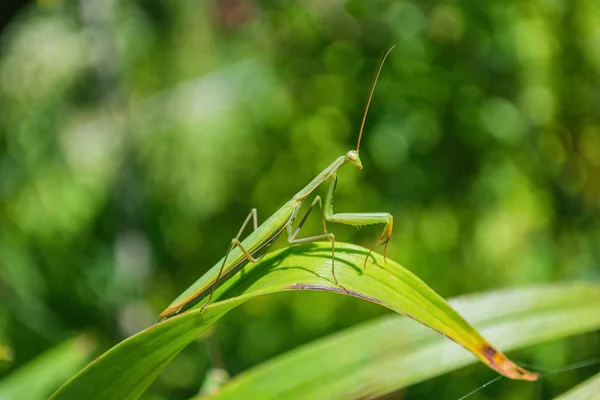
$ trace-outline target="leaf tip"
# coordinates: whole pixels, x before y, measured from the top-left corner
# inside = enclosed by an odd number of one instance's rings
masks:
[[[488,344],[484,344],[481,349],[480,352],[485,358],[489,366],[502,375],[511,379],[531,381],[536,381],[539,377],[539,373],[532,372],[520,367],[509,359],[502,353],[498,351],[492,346]]]

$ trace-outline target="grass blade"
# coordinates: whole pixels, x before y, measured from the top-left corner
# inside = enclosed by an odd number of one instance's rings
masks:
[[[347,330],[301,347],[241,374],[225,384],[219,394],[210,399],[219,400],[244,398],[263,399],[285,398],[290,399],[345,399],[377,397],[432,378],[473,363],[477,360],[459,347],[424,326],[415,324],[407,318],[391,315]],[[450,304],[466,318],[473,322],[483,335],[507,351],[600,328],[600,284],[573,283],[545,285],[465,296],[451,300]]]
[[[88,362],[96,346],[95,342],[85,335],[81,335],[75,338],[66,341],[49,350],[10,373],[0,381],[0,399],[5,400],[16,399],[14,400],[25,399],[31,400],[40,399],[46,399],[57,387]]]
[[[590,400],[597,399],[600,393],[600,373],[599,373],[583,382],[567,392],[554,399],[556,400]]]
[[[56,399],[84,398],[89,399],[114,398],[138,398],[177,353],[231,309],[256,296],[291,290],[321,290],[352,295],[379,304],[406,315],[432,328],[459,343],[487,365],[506,376],[517,379],[533,380],[538,376],[518,367],[492,346],[435,292],[413,274],[390,260],[385,265],[382,256],[374,254],[365,271],[362,267],[368,249],[341,243],[336,246],[336,271],[340,283],[348,289],[348,294],[333,283],[331,275],[331,246],[325,243],[291,247],[271,254],[259,263],[247,266],[243,271],[229,280],[214,293],[217,302],[206,308],[202,314],[197,308],[157,324],[122,342],[101,356],[65,385],[55,395]]]

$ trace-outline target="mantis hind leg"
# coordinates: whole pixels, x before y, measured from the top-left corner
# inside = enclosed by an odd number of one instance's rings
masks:
[[[391,214],[382,212],[372,213],[333,213],[333,202],[334,194],[337,183],[337,174],[331,175],[331,181],[325,201],[324,219],[328,221],[357,226],[373,224],[385,224],[383,231],[378,239],[371,248],[365,259],[364,266],[366,269],[366,263],[375,247],[379,245],[384,245],[384,261],[387,261],[387,246],[391,238],[393,227],[393,217]]]
[[[290,245],[306,243],[325,239],[329,239],[332,243],[332,275],[336,285],[348,292],[346,288],[339,283],[335,271],[335,237],[333,233],[328,233],[327,230],[325,218],[323,212],[321,197],[317,195],[299,223],[295,231],[292,230],[292,226],[288,224],[287,230],[288,238],[288,242]],[[318,204],[321,212],[324,234],[302,238],[297,239],[297,236],[314,207],[314,206]]]
[[[253,232],[257,229],[258,225],[257,212],[256,208],[253,208],[243,223],[235,238],[233,238],[224,258],[224,259],[216,279],[214,283],[207,302],[201,307],[201,312],[211,301],[218,282],[221,277],[222,273],[227,261],[228,256],[237,245],[246,257],[249,261],[255,263],[259,261],[263,257],[255,258],[247,251],[239,240],[246,227],[252,218],[253,224]]]

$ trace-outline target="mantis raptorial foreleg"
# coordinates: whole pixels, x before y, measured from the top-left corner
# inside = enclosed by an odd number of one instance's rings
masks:
[[[387,245],[392,235],[393,223],[393,215],[384,212],[378,213],[339,213],[335,214],[333,211],[333,199],[335,190],[337,183],[337,176],[335,173],[331,175],[331,180],[325,201],[324,210],[324,219],[328,221],[357,226],[382,223],[385,224],[384,230],[376,242],[371,248],[365,260],[364,267],[366,267],[366,262],[374,248],[378,245],[385,245],[384,250],[384,260],[386,260]]]
[[[238,240],[245,229],[251,217],[253,221],[253,230],[256,230],[258,226],[257,209],[253,208],[250,213],[246,218],[239,231],[236,237]]]
[[[328,233],[325,219],[323,213],[323,207],[321,197],[318,195],[316,195],[313,201],[301,220],[296,229],[291,237],[295,238],[306,221],[310,213],[316,204],[318,204],[320,209],[324,233]]]
[[[258,226],[257,213],[256,208],[253,208],[243,223],[236,237],[232,240],[224,258],[223,262],[211,291],[207,302],[202,306],[201,310],[203,310],[211,301],[218,282],[222,274],[224,268],[226,264],[228,256],[235,246],[238,246],[242,252],[246,257],[249,261],[255,263],[259,261],[263,257],[254,258],[245,248],[239,240],[251,218],[253,221],[253,230],[256,230]]]
[[[335,259],[335,237],[333,233],[328,233],[325,220],[323,216],[323,210],[321,197],[317,195],[299,223],[295,231],[292,231],[292,225],[287,225],[288,243],[291,245],[306,243],[325,239],[329,239],[332,243],[332,275],[336,284],[347,291],[344,287],[339,284],[336,276],[334,267]],[[319,205],[321,212],[324,234],[304,238],[296,239],[297,236],[315,205]]]

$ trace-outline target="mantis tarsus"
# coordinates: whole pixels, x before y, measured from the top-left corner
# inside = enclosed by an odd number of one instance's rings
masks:
[[[175,300],[171,305],[160,314],[161,320],[169,318],[189,309],[198,303],[208,295],[208,299],[202,309],[211,302],[215,289],[245,266],[249,262],[256,263],[263,258],[268,249],[283,232],[287,229],[288,243],[292,245],[327,239],[332,242],[332,275],[336,284],[345,290],[339,283],[335,273],[335,235],[327,231],[326,222],[336,222],[349,225],[385,224],[384,230],[370,250],[379,245],[384,245],[384,257],[385,257],[388,243],[392,234],[393,218],[391,214],[383,212],[371,213],[334,213],[332,201],[337,181],[337,170],[348,163],[362,170],[362,165],[359,155],[360,144],[367,114],[376,84],[385,60],[393,48],[388,50],[378,68],[368,99],[361,123],[356,149],[350,151],[338,158],[264,222],[258,226],[256,209],[252,209],[242,225],[238,233],[232,241],[224,257]],[[312,210],[317,204],[321,210],[324,234],[302,238],[297,237]],[[330,181],[329,188],[323,204],[320,196],[316,196],[295,230],[291,228],[300,208],[310,195],[326,180]],[[253,232],[240,242],[240,238],[251,219],[253,224]],[[370,253],[365,258],[365,266]]]

